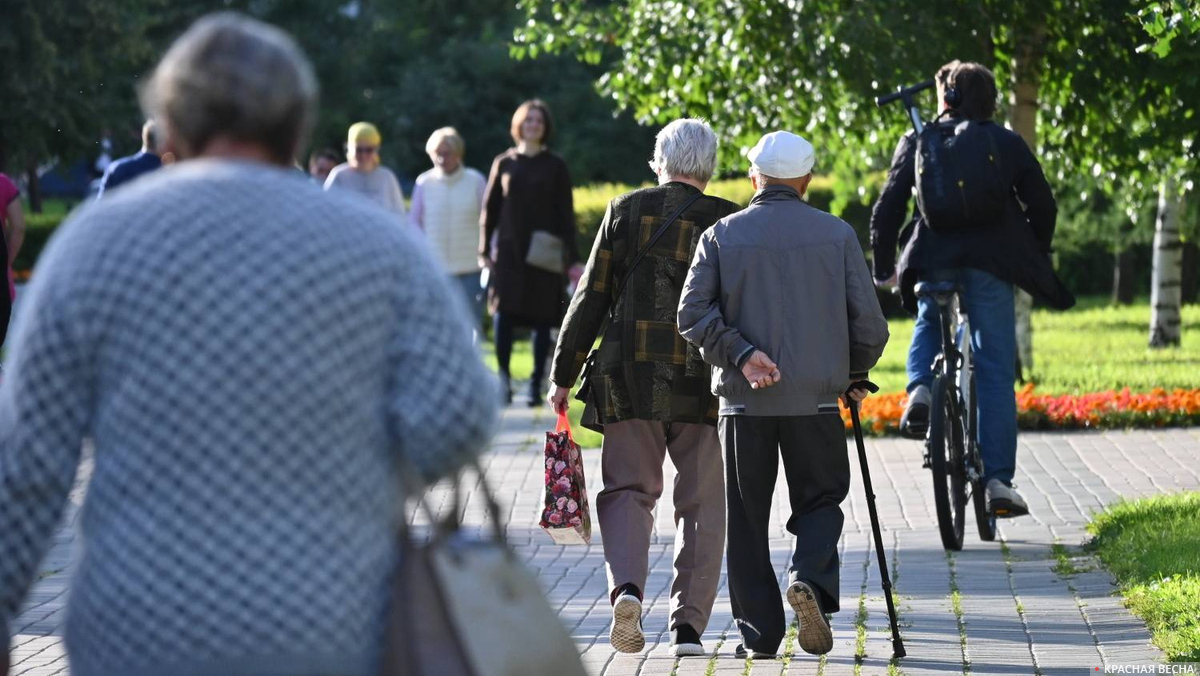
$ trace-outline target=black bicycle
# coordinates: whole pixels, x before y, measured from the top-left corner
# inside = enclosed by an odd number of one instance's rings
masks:
[[[977,408],[968,316],[960,302],[961,289],[953,282],[920,282],[915,287],[916,297],[932,299],[938,305],[942,350],[935,360],[929,424],[926,436],[924,466],[932,469],[936,510],[941,538],[945,549],[957,551],[962,548],[968,501],[972,504],[980,538],[985,541],[994,541],[996,516],[988,510],[983,477],[984,466],[976,442]]]
[[[995,514],[988,511],[983,473],[983,463],[976,443],[977,411],[968,317],[960,302],[961,289],[954,282],[920,282],[914,289],[916,296],[934,299],[939,308],[942,349],[935,361],[929,424],[926,434],[924,466],[933,470],[935,504],[941,538],[945,549],[957,551],[962,548],[967,502],[972,503],[981,540],[992,541],[995,537]],[[916,94],[934,87],[933,80],[906,87],[900,87],[896,92],[875,98],[876,105],[882,107],[894,101],[900,101],[917,135],[921,133],[925,124],[915,100]]]

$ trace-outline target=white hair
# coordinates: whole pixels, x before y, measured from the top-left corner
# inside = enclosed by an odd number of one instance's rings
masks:
[[[447,142],[450,146],[453,152],[461,158],[465,152],[465,144],[461,136],[454,127],[447,126],[434,131],[426,142],[425,149],[427,154],[431,156],[435,154],[442,142]]]
[[[650,164],[651,169],[660,175],[685,177],[702,182],[708,182],[715,172],[718,143],[715,133],[704,120],[684,118],[673,121],[660,130],[656,137],[654,157]]]
[[[202,17],[171,46],[141,93],[141,103],[148,116],[163,122],[168,138],[189,154],[201,153],[212,139],[224,135],[240,141],[258,143],[269,150],[274,159],[287,164],[310,129],[316,106],[318,85],[310,63],[289,35],[277,28],[235,13],[226,12]]]

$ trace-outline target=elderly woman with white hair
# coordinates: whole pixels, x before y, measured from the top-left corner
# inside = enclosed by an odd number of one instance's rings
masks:
[[[663,463],[668,452],[678,472],[674,492],[677,533],[669,624],[672,655],[703,655],[701,640],[717,593],[725,531],[725,509],[721,451],[716,429],[718,403],[709,390],[709,369],[697,349],[684,342],[676,328],[676,310],[692,254],[701,234],[718,220],[738,210],[736,204],[703,193],[715,171],[717,137],[704,121],[683,118],[669,124],[658,133],[651,165],[660,185],[620,195],[610,202],[583,275],[563,323],[553,361],[549,402],[558,412],[568,408],[568,394],[608,318],[589,376],[590,390],[586,419],[594,418],[604,433],[601,462],[604,487],[596,499],[613,605],[612,645],[620,652],[640,652],[645,644],[641,618],[655,505],[663,490]]]
[[[315,111],[317,86],[311,67],[290,37],[271,26],[229,13],[203,18],[173,44],[142,93],[143,107],[163,125],[166,145],[181,161],[76,212],[48,245],[24,303],[0,394],[0,629],[6,637],[72,491],[85,437],[94,447],[91,477],[80,519],[82,555],[73,574],[64,634],[72,672],[78,676],[186,674],[378,674],[400,515],[401,488],[449,475],[479,452],[495,416],[494,380],[477,356],[453,298],[453,290],[414,232],[394,226],[394,215],[362,199],[322,190],[291,167]]]
[[[479,218],[487,179],[478,171],[462,164],[466,144],[454,127],[443,127],[433,132],[426,144],[426,150],[434,167],[418,176],[413,192],[410,219],[415,226],[424,232],[439,260],[461,289],[472,314],[473,325],[481,322],[483,310],[478,256]]]

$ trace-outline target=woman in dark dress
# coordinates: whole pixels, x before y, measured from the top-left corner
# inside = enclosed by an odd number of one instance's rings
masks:
[[[497,358],[501,377],[501,394],[507,404],[511,401],[509,366],[515,325],[532,328],[534,367],[530,388],[530,406],[538,405],[551,343],[549,331],[561,321],[565,306],[566,268],[578,265],[571,179],[564,159],[545,148],[553,133],[553,122],[546,104],[538,99],[522,103],[512,117],[511,134],[516,146],[496,157],[490,171],[481,218],[480,264],[490,269],[489,309],[494,315],[494,332]],[[534,231],[545,231],[561,239],[565,250],[563,272],[551,272],[525,263]]]

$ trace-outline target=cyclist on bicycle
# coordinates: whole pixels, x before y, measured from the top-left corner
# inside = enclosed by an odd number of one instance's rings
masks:
[[[903,434],[923,439],[929,420],[933,363],[941,348],[939,311],[933,299],[914,297],[914,285],[919,281],[953,281],[959,285],[962,305],[969,314],[978,406],[977,442],[983,462],[988,510],[998,516],[1019,516],[1029,513],[1024,499],[1012,488],[1017,442],[1017,421],[1014,389],[1016,354],[1014,284],[1059,309],[1071,308],[1075,300],[1055,275],[1049,256],[1057,212],[1055,200],[1037,159],[1019,135],[991,121],[998,101],[994,75],[980,64],[952,61],[939,69],[934,79],[942,112],[931,125],[944,125],[926,132],[959,134],[977,145],[962,144],[957,152],[982,152],[992,170],[985,175],[956,176],[952,165],[918,176],[918,156],[929,166],[929,156],[920,146],[928,136],[910,132],[899,143],[882,193],[874,208],[870,226],[876,284],[889,287],[899,285],[904,306],[917,317],[907,363],[909,401],[900,424]],[[927,183],[941,178],[950,182],[941,195],[951,194],[969,217],[930,221],[918,207],[904,229],[909,199],[916,187],[919,205],[932,213],[940,189]],[[998,209],[969,204],[972,194],[999,195]],[[895,255],[898,243],[903,249],[897,264]]]

